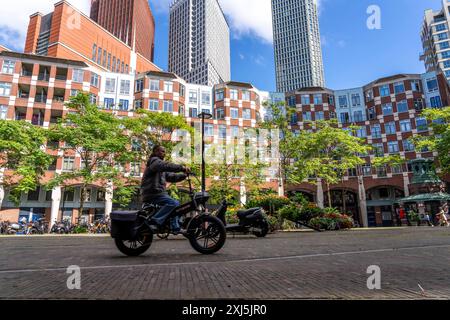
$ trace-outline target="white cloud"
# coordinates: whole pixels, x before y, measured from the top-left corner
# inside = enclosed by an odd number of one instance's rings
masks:
[[[58,2],[58,0],[16,0],[8,5],[2,5],[2,9],[0,11],[0,40],[4,45],[12,47],[15,49],[23,49],[30,15],[36,12],[40,12],[44,14],[52,12],[54,8],[54,4]],[[89,15],[90,7],[90,0],[68,0],[72,5]]]
[[[239,38],[243,36],[254,36],[263,41],[269,43],[273,42],[272,20],[271,7],[271,0],[219,0],[219,1],[231,27],[232,35],[235,38]],[[170,5],[174,0],[153,0],[151,2],[154,9],[159,11],[168,12]],[[324,0],[314,0],[319,7],[319,14],[323,6]]]

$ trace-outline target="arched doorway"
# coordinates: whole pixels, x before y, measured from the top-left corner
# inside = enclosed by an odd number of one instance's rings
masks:
[[[331,207],[338,209],[341,213],[352,217],[357,225],[361,225],[361,219],[360,215],[358,193],[350,189],[334,189],[330,191],[331,195]],[[324,197],[324,205],[329,206],[328,192],[325,192]]]
[[[404,197],[404,191],[395,186],[377,186],[377,187],[366,190],[366,196],[369,227],[386,227],[398,225],[401,223],[398,209],[395,205],[395,201]]]
[[[296,197],[297,196],[301,196],[311,203],[315,202],[315,198],[314,194],[309,191],[303,190],[292,190],[294,191],[290,191],[287,193],[289,198],[291,199]]]

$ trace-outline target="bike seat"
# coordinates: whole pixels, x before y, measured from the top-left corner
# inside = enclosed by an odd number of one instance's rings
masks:
[[[250,208],[252,209],[245,210],[241,210],[237,211],[237,216],[240,218],[244,218],[253,214],[261,210],[261,208]]]

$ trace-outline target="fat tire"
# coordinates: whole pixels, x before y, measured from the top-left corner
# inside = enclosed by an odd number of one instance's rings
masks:
[[[226,239],[226,230],[221,220],[213,216],[208,215],[204,215],[192,221],[192,226],[189,227],[189,232],[187,236],[193,249],[202,254],[207,255],[213,254],[217,252],[224,246]],[[212,247],[206,248],[198,243],[197,238],[198,231],[197,229],[200,225],[204,223],[204,222],[208,222],[212,224],[218,229],[215,231],[219,233],[219,238],[216,244]]]
[[[124,254],[131,257],[136,257],[141,255],[147,251],[151,246],[153,238],[153,234],[149,235],[149,239],[145,244],[137,248],[130,248],[123,243],[127,240],[115,239],[115,244],[119,251]]]

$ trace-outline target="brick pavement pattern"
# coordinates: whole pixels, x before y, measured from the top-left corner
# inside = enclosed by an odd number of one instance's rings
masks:
[[[0,299],[245,299],[450,299],[450,278],[447,270],[450,265],[450,228],[429,228],[423,227],[388,230],[378,229],[323,233],[304,232],[298,233],[275,233],[261,240],[250,236],[228,237],[226,245],[219,253],[212,256],[203,256],[195,252],[186,241],[179,238],[166,241],[155,240],[149,251],[141,257],[135,258],[124,257],[116,248],[110,237],[14,237],[0,238]],[[65,272],[70,265],[81,266],[81,290],[69,290],[66,285],[69,275]],[[378,265],[381,269],[381,290],[368,290],[366,283],[369,276],[366,269],[371,265]]]

